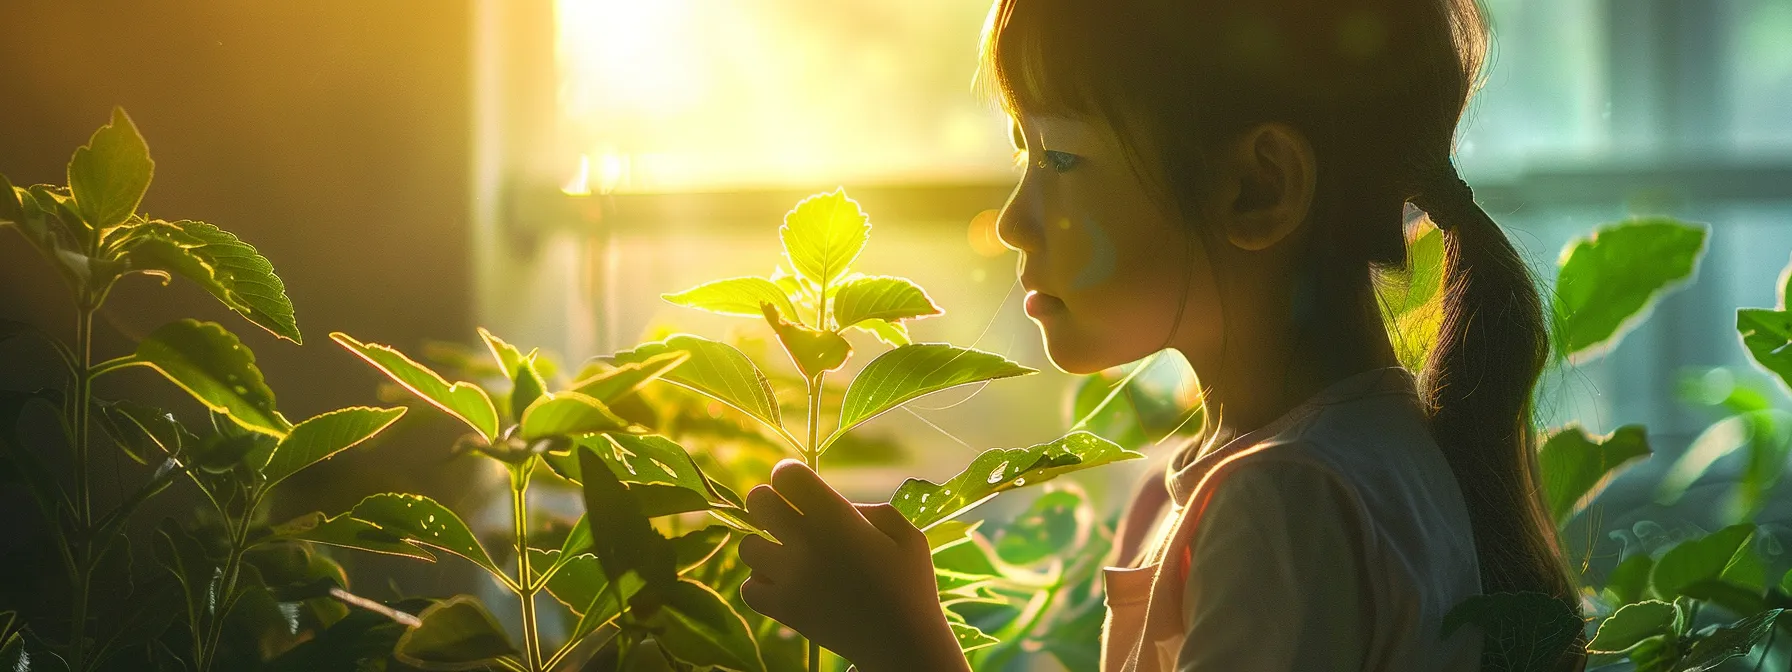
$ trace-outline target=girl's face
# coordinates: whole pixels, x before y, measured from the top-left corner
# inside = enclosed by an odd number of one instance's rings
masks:
[[[1204,246],[1194,230],[1153,195],[1153,183],[1134,168],[1117,135],[1107,125],[1074,118],[1022,114],[1013,127],[1024,175],[999,217],[998,232],[1002,242],[1020,252],[1019,278],[1026,291],[1025,312],[1040,326],[1051,361],[1066,372],[1084,374],[1133,361],[1165,347],[1176,346],[1186,354],[1217,352],[1221,331],[1219,301]]]

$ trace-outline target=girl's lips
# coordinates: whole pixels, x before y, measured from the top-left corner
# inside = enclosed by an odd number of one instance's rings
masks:
[[[1057,313],[1065,310],[1065,305],[1061,299],[1035,290],[1027,292],[1024,303],[1025,313],[1032,317],[1038,318]]]

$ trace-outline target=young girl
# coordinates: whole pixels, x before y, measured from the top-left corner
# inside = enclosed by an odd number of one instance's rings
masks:
[[[1119,531],[1117,567],[1107,568],[1103,671],[1478,670],[1482,635],[1470,627],[1443,638],[1443,615],[1464,599],[1483,592],[1536,591],[1578,602],[1540,499],[1528,401],[1547,352],[1539,298],[1525,267],[1501,230],[1477,205],[1451,163],[1452,138],[1483,61],[1487,30],[1473,0],[997,0],[986,32],[983,71],[1010,115],[1025,173],[1000,218],[1001,239],[1020,253],[1027,312],[1039,325],[1056,366],[1086,374],[1174,347],[1190,361],[1208,389],[1209,441],[1187,447],[1133,500]],[[751,514],[781,542],[747,538],[739,552],[755,573],[740,589],[745,602],[871,672],[968,669],[941,612],[924,536],[887,505],[852,505],[794,461],[746,498]],[[1405,264],[1404,207],[1416,204],[1445,232],[1447,286],[1440,329],[1421,384],[1398,364],[1377,308],[1372,269]],[[1584,663],[1572,650],[1560,658],[1565,670]]]

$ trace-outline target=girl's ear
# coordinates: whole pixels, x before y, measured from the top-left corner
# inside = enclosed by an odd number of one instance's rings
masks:
[[[1313,200],[1316,181],[1316,160],[1312,146],[1301,132],[1286,124],[1264,123],[1248,128],[1222,151],[1218,174],[1221,180],[1217,215],[1230,243],[1245,250],[1262,251],[1286,240],[1305,222]]]

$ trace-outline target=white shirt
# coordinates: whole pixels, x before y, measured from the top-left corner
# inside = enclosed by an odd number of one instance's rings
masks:
[[[1442,617],[1459,602],[1481,592],[1472,532],[1463,500],[1447,461],[1433,439],[1410,372],[1383,368],[1340,381],[1270,425],[1202,456],[1189,451],[1173,459],[1165,481],[1172,506],[1162,514],[1157,532],[1147,539],[1140,567],[1109,570],[1109,645],[1133,646],[1133,654],[1104,655],[1107,669],[1201,672],[1236,671],[1478,671],[1481,633],[1467,628],[1447,640],[1441,637]]]

